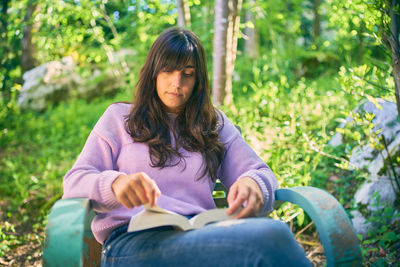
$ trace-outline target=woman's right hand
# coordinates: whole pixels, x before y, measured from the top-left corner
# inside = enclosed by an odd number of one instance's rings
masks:
[[[138,207],[144,204],[149,203],[151,207],[157,203],[157,198],[162,194],[154,180],[149,177],[146,173],[142,172],[125,175],[121,175],[116,178],[112,184],[112,189],[118,201],[123,205],[128,208]]]

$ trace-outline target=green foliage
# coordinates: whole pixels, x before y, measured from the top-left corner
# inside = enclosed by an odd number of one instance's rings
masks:
[[[4,224],[0,225],[0,257],[3,257],[11,248],[12,247],[22,243],[13,235],[9,233],[15,233],[15,229],[14,225],[6,221]]]
[[[8,1],[7,16],[0,14],[0,190],[3,222],[0,226],[0,257],[19,244],[28,242],[31,238],[41,240],[37,231],[43,229],[50,206],[62,195],[62,178],[79,153],[90,131],[106,107],[114,101],[128,100],[149,47],[160,32],[176,24],[177,14],[175,1],[140,0],[126,1],[89,0],[69,1],[25,1]],[[251,60],[244,52],[244,34],[240,33],[239,46],[233,85],[234,107],[222,107],[228,116],[241,127],[245,138],[276,174],[281,187],[312,185],[322,188],[334,194],[347,211],[353,208],[353,195],[358,186],[368,175],[364,170],[353,170],[349,164],[350,152],[357,145],[371,145],[383,151],[382,143],[373,128],[371,115],[352,112],[361,101],[383,98],[394,101],[394,83],[390,74],[392,70],[389,53],[382,48],[384,29],[388,29],[388,19],[383,0],[366,1],[326,0],[319,8],[321,19],[321,36],[315,38],[313,31],[314,16],[313,1],[287,0],[257,1],[244,7],[252,10],[255,20],[260,56]],[[75,99],[52,106],[44,113],[20,111],[17,106],[17,98],[23,83],[21,64],[21,41],[25,26],[32,22],[32,41],[37,50],[34,55],[37,65],[71,55],[77,64],[77,72],[85,79],[91,79],[95,70],[125,73],[121,79],[121,92],[112,99],[103,96],[91,102]],[[191,15],[191,29],[197,33],[205,46],[209,70],[211,74],[213,44],[214,0],[189,0]],[[399,242],[398,229],[388,222],[389,218],[397,216],[391,208],[387,207],[369,221],[379,224],[377,235],[372,234],[363,241],[365,255],[375,255],[381,249],[388,251]],[[310,222],[303,210],[287,203],[273,214],[292,224],[298,230]],[[133,50],[135,55],[120,64],[113,61],[113,53],[125,48]],[[30,225],[33,233],[31,237],[17,237],[17,222]],[[345,143],[337,147],[328,146],[328,142],[337,131],[343,134]],[[38,6],[30,22],[24,21],[29,3],[34,3]],[[88,86],[101,86],[104,74],[88,82]],[[354,120],[341,129],[338,125],[351,115]],[[381,259],[367,259],[369,263],[379,266],[385,265]],[[395,155],[393,162],[400,165],[400,155]],[[122,72],[124,62],[131,70]],[[394,259],[395,255],[388,255],[388,260]],[[381,216],[385,221],[378,222]]]
[[[334,79],[326,77],[312,81],[302,78],[296,81],[288,79],[285,72],[280,72],[275,63],[263,58],[252,68],[253,77],[245,80],[251,81],[243,86],[234,88],[235,92],[236,111],[227,107],[223,108],[231,119],[242,128],[242,132],[247,140],[277,175],[281,187],[289,187],[303,185],[316,184],[321,181],[319,185],[324,186],[330,174],[336,168],[334,164],[341,160],[333,160],[323,155],[328,140],[335,134],[336,121],[352,104],[352,96],[344,94],[339,85]],[[289,205],[276,212],[286,220],[296,218],[298,226],[303,226],[309,219],[305,217],[303,211]],[[259,66],[263,59],[265,65]],[[341,157],[343,153],[336,156]]]
[[[62,178],[80,151],[90,131],[99,117],[105,109],[112,99],[89,103],[79,99],[52,108],[43,114],[34,112],[24,113],[14,118],[15,128],[8,128],[1,140],[7,145],[2,148],[3,155],[0,160],[0,175],[1,179],[0,194],[7,196],[13,207],[17,207],[23,203],[27,206],[32,201],[36,201],[48,208],[47,202],[50,196],[56,195],[60,196]],[[125,94],[124,99],[130,100]],[[48,211],[43,209],[43,215]],[[120,100],[123,95],[118,95]]]
[[[368,237],[364,239],[360,236],[363,247],[363,253],[365,257],[372,266],[393,266],[390,264],[394,264],[398,263],[398,259],[397,250],[395,246],[400,241],[400,233],[399,235],[400,226],[398,222],[400,221],[400,214],[392,207],[387,206],[386,203],[381,202],[380,197],[380,193],[376,192],[372,197],[374,202],[372,206],[375,210],[374,214],[369,216],[365,223],[371,223],[372,226],[368,233]],[[375,259],[377,254],[379,259]],[[384,262],[387,265],[383,265]]]
[[[394,82],[392,78],[389,74],[391,69],[386,70],[375,66],[365,64],[351,68],[347,68],[343,66],[340,68],[338,80],[341,86],[342,90],[349,94],[354,94],[354,101],[358,102],[366,98],[371,101],[374,101],[374,97],[377,97],[385,99],[389,99],[394,101]]]
[[[16,127],[15,120],[20,113],[17,104],[17,93],[21,86],[19,84],[15,84],[10,91],[10,95],[7,100],[1,93],[0,96],[0,106],[2,107],[0,111],[0,149],[8,143],[5,139],[9,127]]]
[[[11,108],[7,106],[10,101],[12,106],[16,95],[14,90],[15,84],[20,84],[21,70],[21,64],[20,59],[21,55],[20,46],[23,30],[23,22],[20,18],[24,18],[19,9],[26,4],[26,1],[21,1],[17,3],[16,1],[10,1],[9,11],[6,15],[1,13],[0,18],[0,62],[0,96],[1,112],[0,119],[3,119],[4,113],[9,111],[2,110],[5,106],[7,110]],[[9,23],[6,30],[4,27],[7,21],[13,21],[13,23]]]
[[[391,60],[388,52],[382,49],[383,36],[386,35],[390,27],[388,23],[388,15],[386,12],[387,8],[384,0],[367,1],[359,0],[352,1],[340,0],[329,0],[324,3],[325,10],[330,10],[329,17],[329,27],[334,33],[334,39],[331,41],[332,45],[338,49],[339,54],[344,55],[347,63],[356,61],[360,64],[366,61],[377,59],[380,63]]]
[[[304,1],[296,0],[283,2],[278,0],[271,1],[256,1],[255,7],[256,23],[256,28],[259,29],[260,41],[260,45],[265,48],[259,52],[272,51],[272,53],[277,54],[284,51],[290,53],[291,53],[290,49],[295,47],[293,40],[296,40],[301,31],[301,20],[304,6],[302,6]]]
[[[398,212],[399,206],[397,200],[393,207],[388,207],[386,203],[381,202],[379,192],[375,192],[371,200],[373,212],[367,209],[366,205],[357,204],[356,207],[352,201],[348,208],[358,210],[367,219],[366,223],[371,223],[372,227],[369,232],[366,238],[361,237],[365,262],[373,266],[390,266],[399,260],[395,246],[398,242],[400,235],[396,234],[399,230],[398,220],[400,219]],[[376,96],[384,97],[393,99],[393,95],[390,94],[394,86],[387,73],[382,72],[379,68],[369,66],[365,64],[357,67],[348,69],[341,67],[338,79],[342,90],[353,97],[360,105],[366,102],[367,100],[375,104],[377,108],[382,108],[379,104]],[[365,112],[359,106],[357,109],[344,113],[350,120],[345,121],[344,126],[335,130],[342,135],[343,143],[342,150],[347,154],[346,159],[350,157],[356,146],[365,148],[370,147],[375,155],[383,156],[386,149],[382,136],[381,131],[376,129],[373,120],[375,115]],[[353,196],[359,184],[371,175],[368,171],[367,167],[359,169],[343,162],[337,166],[350,175],[348,180],[353,182],[347,182],[339,179],[338,188],[342,189],[337,192],[339,200],[353,201],[347,196]],[[393,156],[389,156],[386,164],[387,166],[382,172],[386,173],[391,180],[393,188],[397,194],[399,200],[399,193],[397,185],[399,182],[399,177],[387,170],[390,166],[397,168],[400,166],[396,160],[392,160]],[[387,85],[386,89],[383,85]]]

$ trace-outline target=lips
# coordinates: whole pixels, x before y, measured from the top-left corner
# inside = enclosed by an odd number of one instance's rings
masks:
[[[167,91],[167,95],[173,96],[174,97],[178,97],[182,95],[178,93],[168,92]]]

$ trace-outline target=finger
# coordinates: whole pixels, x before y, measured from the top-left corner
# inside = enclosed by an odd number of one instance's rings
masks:
[[[130,184],[130,191],[134,193],[139,200],[139,206],[142,204],[148,203],[149,201],[147,196],[146,195],[145,189],[141,181],[140,177],[136,177],[139,179],[134,179],[130,180],[129,186]]]
[[[139,177],[150,205],[150,206],[154,206],[155,203],[159,195],[161,195],[161,193],[157,185],[154,180],[150,178],[147,174],[143,173],[141,173],[140,177]]]
[[[142,205],[142,203],[140,199],[137,195],[136,192],[132,191],[130,191],[126,193],[126,196],[129,200],[133,207],[132,208],[136,206],[137,207],[141,205]]]
[[[146,195],[149,201],[150,206],[154,206],[155,202],[156,202],[159,195],[161,195],[161,193],[155,181],[149,178],[150,179],[144,179],[142,180],[143,186],[145,190]]]
[[[129,209],[133,208],[133,205],[127,196],[123,195],[122,196],[118,196],[117,198],[120,203],[124,206]]]
[[[140,206],[141,205],[141,201],[137,195],[135,187],[132,187],[131,182],[130,183],[126,185],[126,187],[122,193],[121,195],[124,199],[130,203],[130,207],[132,208],[136,206]]]
[[[238,189],[234,184],[230,189],[228,193],[227,199],[228,205],[227,213],[229,216],[232,212],[233,208],[233,203],[234,203],[238,193]]]
[[[246,204],[246,207],[239,212],[234,218],[235,219],[243,218],[248,217],[254,217],[259,209],[259,203],[257,200],[257,196],[254,194],[250,194]]]
[[[120,203],[126,207],[128,208],[132,208],[133,206],[131,205],[133,205],[129,198],[127,193],[129,190],[129,185],[127,184],[125,184],[121,186],[120,183],[116,183],[114,189],[113,187],[114,193],[115,195],[119,203]]]
[[[130,209],[135,207],[136,205],[137,207],[138,199],[133,196],[130,194],[124,194],[122,195],[121,195],[119,199],[120,199],[120,203],[124,205],[126,207]]]
[[[226,199],[228,202],[229,208],[232,205],[236,198],[238,193],[238,187],[234,185],[233,185],[230,190],[229,189],[228,195]]]
[[[228,211],[227,210],[228,215],[235,213],[243,204],[247,199],[249,195],[249,193],[248,189],[242,189],[239,189],[235,199],[234,199],[232,204],[229,206]]]
[[[157,202],[158,197],[162,194],[161,193],[159,189],[158,188],[157,186],[157,190],[154,191],[152,206],[154,206]]]
[[[230,188],[230,189],[228,193],[227,200],[228,204],[231,203],[233,203],[235,198],[236,198],[238,191],[238,187],[234,185]]]

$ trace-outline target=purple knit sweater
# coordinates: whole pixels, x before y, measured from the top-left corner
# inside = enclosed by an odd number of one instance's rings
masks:
[[[125,129],[124,122],[124,115],[129,114],[130,104],[117,103],[110,105],[99,120],[90,134],[82,151],[71,170],[65,175],[63,184],[64,192],[63,198],[89,198],[97,214],[92,223],[92,230],[97,241],[103,243],[107,236],[117,227],[129,222],[131,216],[141,211],[142,207],[129,209],[121,205],[117,200],[111,188],[113,182],[120,174],[129,174],[142,171],[154,179],[162,193],[157,202],[159,206],[183,215],[196,214],[215,207],[212,195],[214,184],[208,176],[197,179],[202,172],[203,162],[201,154],[196,152],[180,151],[186,159],[175,166],[162,169],[151,167],[148,145],[141,143],[135,143]],[[219,128],[220,141],[225,144],[226,153],[218,170],[218,177],[228,189],[237,179],[246,176],[253,178],[262,189],[264,204],[259,214],[265,214],[272,209],[277,182],[275,177],[270,169],[256,154],[248,145],[241,136],[239,132],[221,111],[225,124]]]

